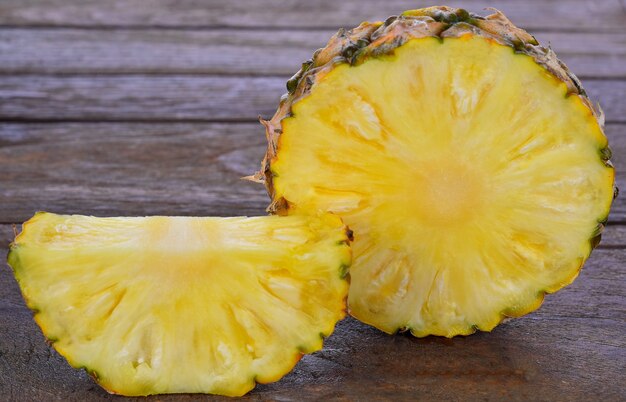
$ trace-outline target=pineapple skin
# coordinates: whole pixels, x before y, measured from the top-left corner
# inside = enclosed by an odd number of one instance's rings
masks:
[[[489,8],[493,13],[484,17],[462,9],[443,6],[436,6],[406,11],[398,16],[391,16],[384,21],[364,22],[352,29],[340,29],[329,41],[326,46],[315,51],[312,58],[302,63],[301,69],[286,83],[287,93],[281,97],[277,111],[270,120],[260,119],[260,123],[264,126],[268,146],[259,171],[246,179],[264,184],[271,200],[267,210],[270,214],[287,215],[295,208],[287,199],[277,195],[273,182],[272,164],[278,159],[282,130],[282,120],[293,116],[292,111],[293,105],[309,95],[313,86],[340,65],[357,66],[372,58],[393,54],[396,49],[412,39],[427,38],[458,38],[468,36],[481,37],[498,44],[509,47],[517,54],[529,56],[548,73],[567,86],[567,96],[577,96],[604,134],[604,115],[598,104],[594,106],[579,80],[556,55],[550,47],[543,46],[528,32],[516,26],[501,12],[494,8]],[[597,219],[598,225],[589,235],[590,251],[578,268],[567,281],[539,291],[534,302],[513,312],[500,312],[499,323],[511,318],[523,316],[539,308],[546,293],[553,293],[573,282],[591,252],[600,242],[602,233],[610,212],[608,207],[605,214]],[[607,167],[612,168],[610,146],[598,150],[601,159]],[[617,197],[619,190],[616,186],[613,172],[613,200]],[[393,331],[383,330],[388,333],[408,330],[402,326]],[[475,332],[478,328],[474,328],[464,335]],[[348,309],[352,316],[361,319]],[[364,320],[368,324],[378,326],[374,323]]]

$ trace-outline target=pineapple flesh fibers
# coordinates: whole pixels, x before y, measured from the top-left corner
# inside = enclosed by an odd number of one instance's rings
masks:
[[[255,386],[255,382],[275,382],[291,369],[303,354],[319,350],[325,337],[332,333],[335,323],[343,317],[348,288],[347,269],[351,261],[350,234],[339,218],[329,213],[315,217],[196,218],[186,217],[106,218],[38,213],[24,225],[23,231],[12,244],[9,259],[28,305],[35,312],[35,319],[56,350],[75,367],[83,367],[109,392],[127,395],[188,392],[212,393],[233,396],[243,395]]]
[[[600,235],[613,198],[614,171],[610,164],[607,140],[602,130],[600,114],[594,111],[575,77],[546,50],[538,46],[531,36],[511,25],[501,13],[485,18],[443,7],[409,12],[385,23],[363,24],[351,31],[340,31],[288,85],[290,91],[272,120],[264,122],[270,143],[261,174],[274,201],[270,208],[279,213],[325,210],[340,214],[355,233],[354,254],[348,305],[352,315],[387,332],[410,330],[415,336],[441,335],[450,337],[494,328],[503,318],[523,315],[539,307],[545,293],[554,292],[573,281]]]

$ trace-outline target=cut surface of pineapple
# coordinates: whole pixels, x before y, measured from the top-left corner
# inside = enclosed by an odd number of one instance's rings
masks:
[[[127,395],[190,392],[212,393],[232,396],[243,395],[255,386],[256,382],[265,383],[278,380],[292,368],[303,354],[319,350],[325,337],[331,334],[337,321],[343,317],[348,288],[347,269],[351,261],[350,234],[340,219],[335,215],[238,218],[155,217],[137,218],[101,218],[39,213],[26,223],[13,244],[8,258],[28,305],[35,312],[35,319],[56,350],[75,367],[83,367],[109,392]]]
[[[539,307],[545,293],[554,292],[574,280],[600,234],[613,198],[614,171],[610,164],[608,145],[599,120],[573,75],[565,81],[531,55],[537,48],[520,40],[517,49],[504,43],[509,38],[494,40],[490,32],[480,31],[469,23],[495,31],[488,23],[495,23],[512,37],[527,38],[500,14],[492,20],[469,17],[467,12],[442,7],[409,13],[393,22],[364,24],[354,30],[340,33],[293,79],[299,79],[273,119],[265,123],[270,144],[262,172],[273,202],[271,207],[279,213],[325,210],[340,214],[355,233],[349,304],[350,314],[389,333],[409,329],[415,336],[437,335],[452,336],[493,329],[503,318],[523,315]],[[447,36],[438,32],[464,18]],[[348,44],[363,43],[360,50],[349,49]],[[333,52],[345,61],[325,55]]]

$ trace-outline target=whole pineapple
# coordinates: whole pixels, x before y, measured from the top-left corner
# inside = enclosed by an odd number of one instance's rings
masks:
[[[521,316],[539,307],[545,294],[555,292],[573,281],[599,239],[614,195],[614,175],[601,112],[593,107],[578,80],[549,48],[541,47],[530,34],[516,27],[498,10],[485,18],[454,7],[435,7],[405,12],[384,22],[364,23],[351,30],[340,30],[287,84],[288,91],[272,120],[264,121],[269,148],[256,179],[264,182],[272,199],[269,210],[278,214],[324,210],[340,214],[355,233],[354,254],[348,305],[353,316],[386,331],[410,330],[415,336],[437,335],[452,336],[493,329],[503,318]]]

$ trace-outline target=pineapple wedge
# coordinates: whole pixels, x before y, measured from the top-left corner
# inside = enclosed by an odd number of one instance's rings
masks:
[[[614,197],[614,173],[601,113],[592,106],[579,81],[550,50],[539,45],[533,36],[513,25],[500,11],[484,18],[461,9],[436,7],[406,12],[400,16],[338,32],[287,84],[288,94],[284,96],[273,119],[263,122],[269,143],[267,153],[256,179],[264,182],[273,201],[268,210],[282,215],[322,210],[338,213],[355,232],[354,255],[348,304],[351,315],[386,332],[409,330],[416,336],[440,335],[449,337],[493,329],[503,318],[521,316],[539,307],[545,293],[555,292],[573,281],[598,240]]]
[[[331,334],[337,321],[343,318],[348,287],[347,269],[351,261],[350,233],[338,217],[327,213],[318,217],[193,218],[189,217],[104,218],[38,213],[26,223],[13,244],[8,258],[28,305],[34,312],[36,321],[55,348],[72,366],[86,369],[102,387],[112,393],[131,396],[164,393],[197,392],[236,396],[243,395],[259,383],[275,382],[292,369],[303,354],[319,350],[325,337]]]

